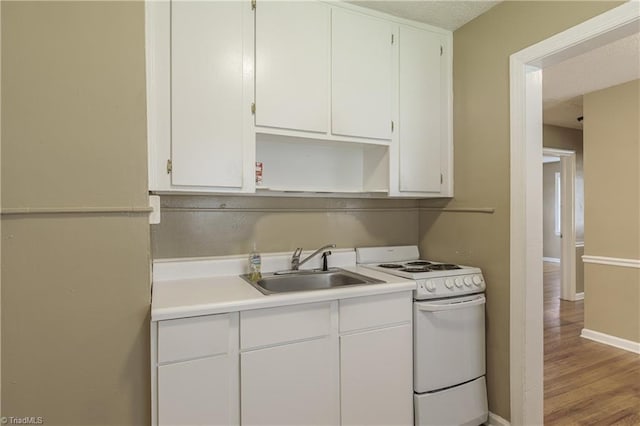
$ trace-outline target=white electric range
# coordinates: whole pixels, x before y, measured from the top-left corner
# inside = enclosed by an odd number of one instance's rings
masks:
[[[485,422],[488,417],[485,371],[485,281],[480,268],[420,259],[418,246],[395,246],[356,248],[357,263],[361,266],[394,275],[416,280],[417,288],[414,293],[413,323],[414,331],[414,353],[413,360],[414,382],[414,422],[416,426],[466,425],[476,426]]]

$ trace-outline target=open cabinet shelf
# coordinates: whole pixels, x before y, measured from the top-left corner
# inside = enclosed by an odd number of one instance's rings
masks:
[[[386,193],[388,189],[388,179],[389,163],[388,146],[339,142],[263,134],[257,133],[256,138],[256,161],[261,162],[263,169],[263,182],[255,189],[283,192],[357,193],[369,192]]]

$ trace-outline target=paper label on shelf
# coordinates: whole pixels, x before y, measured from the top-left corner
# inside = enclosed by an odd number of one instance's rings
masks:
[[[256,185],[262,185],[263,179],[263,163],[261,162],[256,162],[255,165],[255,173]]]

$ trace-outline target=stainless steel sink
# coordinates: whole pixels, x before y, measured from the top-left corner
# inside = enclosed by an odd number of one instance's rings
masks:
[[[357,285],[384,283],[384,281],[372,278],[348,271],[336,268],[328,271],[297,271],[284,274],[268,274],[256,281],[251,281],[249,274],[241,275],[242,278],[264,294],[268,295],[276,293],[318,290]]]

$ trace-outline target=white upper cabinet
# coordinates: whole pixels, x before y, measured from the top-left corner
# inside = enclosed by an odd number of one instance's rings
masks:
[[[390,140],[392,129],[392,36],[394,27],[391,22],[378,19],[334,7],[332,14],[332,102],[331,126],[333,134],[347,136]]]
[[[256,10],[256,109],[255,122],[256,126],[326,133],[328,129],[329,99],[329,41],[330,7],[325,3],[305,1],[299,2],[266,1],[260,2]]]
[[[400,191],[425,192],[440,192],[441,184],[441,143],[442,139],[441,112],[442,89],[441,80],[441,53],[443,48],[440,35],[406,26],[401,26],[399,37],[399,162],[400,174],[399,179]]]
[[[377,193],[397,197],[453,197],[452,98],[452,32],[345,3],[322,1],[190,1],[172,0],[168,1],[146,1],[146,49],[149,173],[149,191],[159,192],[255,193],[293,191],[315,193]],[[262,180],[256,188],[255,162],[262,163]]]
[[[148,127],[150,166],[150,190],[209,190],[239,192],[253,191],[255,146],[251,132],[251,104],[253,97],[253,13],[249,2],[172,1],[168,2],[146,2]]]
[[[398,38],[398,113],[397,144],[390,148],[390,195],[418,197],[453,197],[453,159],[451,105],[452,100],[451,77],[451,34],[442,30],[421,28],[400,24]]]
[[[171,125],[172,184],[177,185],[217,186],[241,188],[242,184],[242,138],[243,134],[242,115],[243,59],[242,2],[213,2],[173,1],[171,13]]]

